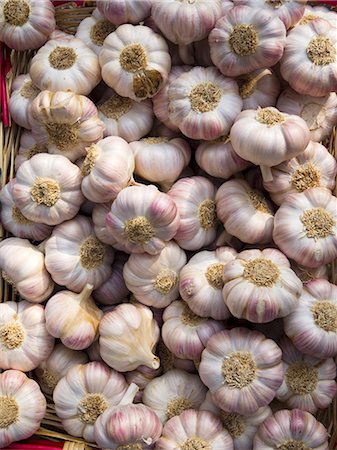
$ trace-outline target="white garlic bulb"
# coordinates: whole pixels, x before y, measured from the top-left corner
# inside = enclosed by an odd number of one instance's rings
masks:
[[[14,121],[20,126],[29,130],[31,127],[29,120],[29,109],[32,102],[40,92],[40,89],[36,86],[34,84],[29,74],[24,74],[16,77],[13,81],[11,88],[11,95],[9,99],[8,105],[9,111]]]
[[[304,13],[301,19],[295,26],[304,25],[318,18],[320,18],[324,19],[328,21],[334,26],[335,26],[337,18],[336,13],[334,10],[332,10],[325,6],[319,6],[321,5],[314,6],[306,5],[304,12]]]
[[[29,378],[22,372],[15,370],[8,370],[0,374],[0,444],[1,448],[6,447],[12,443],[30,437],[37,431],[46,412],[47,402],[38,385],[35,381]]]
[[[120,25],[124,23],[133,23],[137,24],[146,18],[151,15],[151,8],[154,0],[121,0],[116,3],[115,1],[97,0],[96,2],[98,11],[111,22],[116,25]]]
[[[36,140],[33,136],[31,132],[27,131],[23,131],[20,138],[20,145],[19,150],[16,155],[14,160],[15,168],[16,172],[22,164],[24,162],[28,160],[36,154],[39,153],[47,153],[48,150],[46,146],[38,144]]]
[[[54,338],[47,332],[43,306],[24,301],[17,302],[9,301],[0,304],[0,369],[15,369],[25,371],[29,371],[34,369],[49,356],[52,351],[54,344]]]

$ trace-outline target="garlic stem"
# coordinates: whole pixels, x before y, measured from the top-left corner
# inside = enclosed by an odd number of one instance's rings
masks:
[[[261,72],[255,77],[250,80],[251,83],[254,83],[254,87],[257,84],[260,79],[267,75],[272,75],[272,71],[268,69],[266,69]]]
[[[87,283],[79,295],[80,303],[80,304],[87,303],[88,299],[89,299],[94,288],[95,287],[91,284]]]
[[[263,179],[264,182],[268,182],[273,181],[273,177],[272,172],[270,167],[260,165],[260,168]]]
[[[127,389],[124,395],[118,405],[118,406],[123,405],[131,404],[133,401],[136,395],[139,390],[139,388],[135,383],[131,383]]]

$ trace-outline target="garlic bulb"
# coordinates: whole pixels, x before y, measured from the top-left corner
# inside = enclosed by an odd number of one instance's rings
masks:
[[[297,307],[288,317],[284,318],[284,331],[298,349],[303,353],[319,358],[327,358],[337,356],[337,286],[328,282],[327,280],[317,279],[307,284],[301,296]]]
[[[157,369],[150,368],[146,366],[139,366],[134,371],[126,372],[125,376],[126,380],[129,384],[133,383],[137,385],[139,389],[134,399],[134,403],[141,403],[144,389],[148,384],[152,380],[161,375],[163,369],[160,367]]]
[[[235,260],[230,262],[225,265],[223,275],[224,284],[223,293],[224,300],[229,310],[235,317],[245,319],[257,323],[269,322],[277,318],[286,316],[293,311],[297,306],[299,298],[302,292],[302,283],[290,267],[290,263],[284,254],[276,249],[270,248],[262,250],[255,249],[245,250],[238,254]]]
[[[119,95],[130,98],[137,101],[153,97],[160,89],[167,79],[171,66],[171,60],[165,40],[158,34],[153,32],[151,28],[143,25],[138,25],[124,24],[119,27],[105,39],[102,50],[99,55],[99,60],[102,70],[102,77],[106,84],[115,90]]]
[[[12,49],[23,51],[26,50],[39,48],[46,41],[48,36],[55,28],[54,6],[50,0],[1,0],[0,5],[0,40]]]
[[[206,395],[207,390],[197,375],[191,375],[184,371],[177,369],[171,369],[163,375],[154,379],[147,384],[144,390],[142,400],[144,404],[152,409],[157,415],[163,424],[173,417],[179,415],[184,411],[188,409],[198,409],[204,400]]]
[[[271,181],[270,167],[278,164],[303,152],[309,143],[310,139],[310,132],[306,123],[303,119],[295,115],[290,115],[282,113],[273,107],[268,107],[255,110],[246,110],[240,113],[231,129],[230,136],[231,142],[236,153],[242,158],[261,166],[263,177],[265,181]]]
[[[62,343],[58,343],[54,348],[48,358],[41,362],[34,372],[37,378],[42,391],[46,394],[52,395],[53,392],[59,380],[66,375],[69,370],[74,366],[80,364],[86,364],[88,361],[88,357],[85,352],[72,350],[66,347]]]
[[[112,269],[112,273],[110,277],[100,286],[94,291],[92,295],[96,302],[108,306],[116,304],[121,303],[124,298],[128,295],[129,291],[125,283],[123,275],[123,269],[126,262],[128,258],[127,254],[120,252],[116,252],[114,260],[111,269]]]
[[[243,101],[243,110],[250,109],[256,109],[259,107],[265,108],[263,107],[275,106],[280,92],[280,82],[276,75],[270,69],[261,69],[252,73],[240,76],[236,81],[238,82],[240,95]]]
[[[337,386],[335,381],[336,375],[336,365],[333,358],[325,359],[314,358],[310,356],[302,354],[292,343],[289,339],[283,338],[280,344],[283,356],[282,357],[285,375],[284,380],[277,392],[277,399],[283,402],[290,408],[297,408],[314,414],[318,409],[324,409],[328,407],[332,401],[337,391]]]
[[[45,258],[43,252],[37,247],[31,244],[28,240],[14,237],[10,237],[0,242],[0,266],[2,276],[5,281],[12,285],[19,294],[21,298],[34,303],[40,303],[46,300],[54,290],[54,284],[46,269],[45,262]]]
[[[35,155],[20,166],[16,175],[16,180],[13,186],[12,192],[15,203],[25,217],[38,223],[43,223],[49,225],[56,225],[73,218],[77,213],[84,199],[81,190],[81,184],[82,178],[80,170],[65,157],[61,155],[40,154]]]
[[[56,27],[54,31],[48,35],[48,40],[61,40],[63,41],[65,39],[71,40],[75,37],[72,34],[65,32],[61,30]]]
[[[92,213],[92,219],[94,227],[94,231],[97,238],[102,242],[106,244],[110,245],[116,249],[125,252],[127,252],[126,248],[122,244],[118,243],[109,231],[106,225],[106,216],[110,211],[112,202],[108,202],[110,203],[105,203],[95,204]]]
[[[220,186],[215,197],[217,216],[223,224],[226,231],[233,236],[239,238],[242,242],[251,243],[262,243],[271,242],[272,238],[274,218],[273,210],[271,205],[260,191],[253,190],[245,180],[229,180]]]
[[[194,139],[214,140],[228,133],[232,124],[242,108],[242,100],[238,92],[238,84],[232,79],[224,77],[215,67],[201,68],[203,67],[195,67],[187,72],[183,73],[170,83],[168,92],[169,100],[169,118],[172,123],[178,127],[185,136]]]
[[[284,252],[287,257],[291,258],[299,264],[312,268],[332,262],[337,256],[337,199],[332,195],[330,190],[324,188],[316,187],[307,190],[301,193],[293,194],[287,197],[275,214],[273,238],[277,246]]]
[[[159,358],[155,356],[152,352],[159,338],[159,328],[156,322],[153,318],[153,314],[149,308],[139,304],[135,305],[131,304],[122,304],[117,306],[114,310],[107,313],[101,321],[99,328],[100,340],[99,338],[101,358],[111,367],[120,372],[130,371],[142,365],[155,369],[159,368],[160,363]]]
[[[327,95],[332,91],[337,92],[337,38],[335,30],[335,26],[323,19],[316,19],[303,26],[293,28],[288,34],[284,54],[280,64],[281,75],[290,85],[294,90],[300,94],[310,95],[316,97],[321,97]]]
[[[137,24],[149,16],[150,16],[153,0],[123,0],[116,2],[112,0],[97,0],[96,2],[97,8],[102,15],[111,22],[116,25],[120,25],[128,22]]]
[[[151,13],[152,18],[165,37],[176,44],[185,45],[206,38],[215,25],[216,21],[222,16],[221,0],[215,0],[211,2],[205,0],[181,2],[182,1],[174,2],[169,0],[153,2]]]
[[[277,102],[277,108],[285,113],[297,115],[306,121],[307,124],[310,131],[311,140],[319,142],[330,135],[337,120],[337,93],[332,92],[322,97],[314,97],[310,95],[305,95],[299,94],[290,88],[288,88],[282,92]]]
[[[286,30],[283,23],[280,19],[261,8],[253,8],[243,5],[239,5],[234,7],[224,16],[217,21],[215,26],[209,35],[208,39],[210,46],[210,55],[213,62],[224,75],[229,76],[236,76],[249,73],[259,69],[273,66],[281,59],[286,41]]]
[[[229,136],[224,136],[212,141],[202,141],[198,146],[195,153],[195,158],[198,165],[203,170],[209,175],[224,179],[228,179],[233,175],[244,170],[251,165],[249,162],[244,160],[237,155],[234,150],[228,137]]]
[[[134,170],[135,164],[133,153],[131,148],[125,140],[117,136],[109,136],[92,145],[86,149],[87,153],[81,168],[83,178],[81,188],[85,197],[93,202],[100,203],[104,203],[114,200],[119,192],[129,184]]]
[[[165,310],[163,316],[164,323],[161,330],[162,338],[168,349],[177,357],[183,359],[189,359],[195,361],[199,361],[202,353],[210,337],[224,328],[223,323],[212,319],[200,317],[193,312],[184,301],[180,300],[171,303]]]
[[[14,178],[4,186],[0,192],[0,198],[1,208],[0,215],[2,226],[16,237],[31,239],[35,241],[41,241],[50,236],[52,231],[52,227],[48,225],[31,221],[24,216],[14,202],[13,192],[13,188],[17,180]]]
[[[175,235],[179,227],[180,219],[176,205],[172,198],[168,195],[159,191],[154,185],[141,185],[137,186],[130,186],[124,189],[118,194],[116,199],[112,204],[111,209],[106,218],[106,225],[108,230],[112,235],[128,252],[141,253],[145,252],[150,254],[155,255],[161,252],[165,246],[165,242],[171,240]]]
[[[63,344],[67,347],[74,350],[81,350],[86,348],[91,345],[98,336],[98,329],[99,323],[103,315],[102,311],[97,307],[91,295],[93,289],[93,285],[87,284],[82,291],[78,294],[66,290],[58,292],[49,299],[45,309],[46,325],[48,332],[53,336],[60,339]]]
[[[157,308],[164,308],[179,297],[179,292],[178,288],[179,280],[179,273],[188,260],[185,253],[176,243],[169,241],[158,255],[140,254],[132,253],[124,266],[123,273],[125,284],[139,302],[148,306],[153,306]]]
[[[97,55],[81,40],[76,38],[70,39],[65,39],[49,40],[44,46],[39,49],[37,53],[32,59],[30,66],[30,75],[34,84],[41,90],[55,91],[70,91],[76,94],[88,95],[101,79],[100,68]]]
[[[186,167],[190,161],[191,155],[191,151],[188,142],[180,138],[169,139],[164,137],[147,137],[135,142],[131,142],[130,146],[133,152],[135,160],[135,174],[149,181],[158,183],[163,191],[167,192],[172,185],[177,179],[181,173]]]
[[[324,6],[312,6],[306,5],[304,13],[301,19],[296,25],[297,26],[301,25],[305,25],[315,19],[320,18],[324,19],[330,22],[332,24],[331,25],[335,26],[337,17],[336,12]]]
[[[116,26],[109,21],[110,20],[105,19],[101,12],[96,8],[93,12],[91,16],[87,17],[82,20],[77,28],[76,32],[75,37],[81,40],[93,51],[94,51],[98,56],[103,46],[104,39],[112,32],[116,30]]]
[[[181,248],[189,250],[197,250],[212,243],[216,235],[217,220],[215,199],[216,189],[212,182],[205,177],[196,176],[192,177],[186,177],[175,182],[167,194],[175,201],[180,217],[180,224],[176,234],[175,239]]]
[[[0,369],[15,369],[23,371],[29,371],[34,369],[49,356],[52,351],[54,344],[54,338],[47,332],[43,306],[22,300],[19,302],[7,301],[0,304]]]
[[[272,411],[269,406],[261,407],[253,415],[242,415],[235,413],[229,413],[221,410],[213,401],[209,390],[204,401],[199,409],[209,411],[213,413],[219,417],[223,426],[233,439],[234,450],[253,450],[253,439],[260,424],[268,417],[272,415]]]
[[[291,266],[294,271],[298,277],[302,281],[303,285],[305,285],[311,281],[313,280],[320,279],[326,279],[326,281],[329,277],[328,270],[328,266],[326,265],[320,265],[319,267],[315,268],[310,268],[302,266],[294,262],[292,262]]]
[[[216,415],[208,411],[199,411],[192,409],[184,411],[181,415],[171,418],[164,426],[162,434],[156,445],[156,450],[165,450],[176,449],[187,450],[192,449],[227,450],[234,450],[233,441],[228,432],[224,429],[220,420]]]
[[[36,154],[39,153],[47,153],[48,150],[46,146],[37,144],[36,140],[33,136],[31,132],[23,131],[20,138],[20,145],[19,150],[15,157],[14,163],[16,173],[22,163],[28,160]]]
[[[51,236],[47,241],[45,247],[47,269],[56,283],[78,293],[88,284],[92,284],[94,289],[98,288],[101,285],[110,277],[112,272],[111,267],[114,257],[114,251],[111,247],[100,242],[95,235],[93,225],[90,219],[77,214],[76,218],[65,222],[55,227]]]
[[[140,102],[137,102],[127,97],[122,97],[116,93],[113,89],[107,89],[97,105],[98,112],[98,116],[105,126],[104,136],[118,136],[124,139],[128,142],[136,141],[150,132],[153,122],[153,113],[152,104],[150,99],[146,99]]]
[[[95,361],[99,362],[104,363],[104,362],[100,355],[99,346],[99,341],[97,340],[95,341],[94,341],[92,345],[88,347],[85,351],[89,357],[89,358],[91,362]]]
[[[11,88],[11,95],[9,99],[8,105],[9,111],[14,121],[20,126],[29,130],[31,127],[29,120],[29,109],[32,102],[40,92],[39,88],[35,86],[29,74],[24,74],[16,77],[13,82]]]
[[[45,397],[41,392],[38,384],[34,380],[30,379],[22,372],[15,370],[9,370],[0,374],[0,442],[1,448],[6,447],[12,443],[32,436],[38,429],[45,414],[47,405]]]
[[[228,318],[230,314],[223,300],[222,291],[224,285],[223,280],[223,270],[225,265],[236,258],[236,251],[229,247],[220,247],[213,251],[202,251],[195,254],[182,269],[180,273],[179,289],[180,295],[194,313],[202,317],[210,317],[217,320],[223,320]]]
[[[30,119],[33,135],[39,145],[46,145],[49,153],[54,153],[63,155],[73,161],[85,155],[85,148],[103,137],[104,125],[98,117],[97,110],[93,102],[84,96],[77,95],[71,92],[58,92],[42,91],[32,103],[30,111]]]
[[[126,392],[128,386],[123,375],[112,369],[108,368],[105,364],[97,362],[89,362],[91,363],[77,365],[71,368],[63,378],[62,377],[54,390],[53,397],[56,413],[62,420],[62,425],[66,431],[73,436],[83,437],[87,442],[95,442],[94,431],[94,427],[97,420],[108,408],[119,403]]]
[[[297,409],[291,410],[281,410],[277,412],[272,416],[266,419],[260,426],[254,438],[254,450],[273,450],[280,449],[289,450],[293,449],[328,450],[328,433],[324,426],[316,420],[314,416],[307,412]]]
[[[281,359],[282,355],[281,350],[273,340],[267,338],[261,333],[243,328],[237,327],[230,330],[221,331],[210,338],[203,353],[199,369],[199,374],[201,379],[211,392],[213,400],[221,409],[227,412],[248,415],[254,414],[260,407],[267,406],[274,397],[283,380],[283,371]]]
[[[281,205],[287,199],[290,194],[303,192],[311,188],[322,187],[332,190],[335,186],[335,182],[337,171],[337,164],[336,160],[323,145],[316,142],[311,141],[306,149],[299,155],[272,168],[271,171],[273,178],[273,182],[264,182],[265,189],[269,192],[274,203]]]
[[[178,358],[167,348],[162,339],[160,339],[157,345],[156,349],[156,353],[160,359],[160,365],[162,369],[163,373],[165,373],[173,369],[180,369],[186,372],[194,374],[197,373],[196,367],[194,361],[185,359]]]

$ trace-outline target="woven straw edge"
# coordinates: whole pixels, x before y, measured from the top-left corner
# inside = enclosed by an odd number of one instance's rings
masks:
[[[58,441],[65,441],[63,450],[86,450],[98,448],[95,444],[88,444],[84,440],[76,438],[64,433],[61,424],[61,420],[56,416],[55,409],[51,398],[49,398],[46,413],[41,425],[42,425],[36,433],[37,436]],[[22,129],[12,122],[10,127],[5,129],[2,122],[0,124],[0,149],[2,150],[0,162],[1,174],[1,187],[5,185],[10,179],[14,178],[14,159],[19,147],[19,143]],[[75,34],[79,22],[90,15],[95,7],[94,2],[85,2],[89,5],[82,7],[74,7],[74,4],[70,3],[55,8],[55,15],[58,28],[69,33]],[[7,75],[6,83],[8,96],[11,89],[11,85],[14,78],[21,73],[26,73],[29,69],[29,64],[35,52],[34,51],[20,52],[13,51],[11,57],[12,72]],[[329,450],[333,450],[337,448],[337,398],[335,397],[331,406],[325,410],[318,413],[317,418],[326,425],[330,438]],[[0,301],[16,301],[15,293],[0,276]],[[330,153],[337,159],[337,127],[335,127],[329,139],[324,142]],[[337,260],[331,264],[331,276],[330,281],[336,285],[337,279]],[[0,225],[0,240],[5,237],[6,233]],[[337,196],[337,178],[334,195]]]

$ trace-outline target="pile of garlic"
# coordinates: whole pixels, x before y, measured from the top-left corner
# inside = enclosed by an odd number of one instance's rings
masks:
[[[54,9],[50,0],[4,0],[0,2],[0,40],[15,50],[37,49],[28,73],[20,75],[13,82],[9,108],[13,121],[24,128],[15,162],[15,177],[0,190],[1,222],[9,236],[0,242],[0,268],[2,276],[18,295],[18,302],[0,303],[0,448],[32,435],[39,427],[51,398],[65,431],[105,449],[258,450],[328,450],[328,432],[314,415],[330,405],[336,393],[337,321],[337,287],[332,283],[331,264],[337,257],[337,200],[334,194],[337,162],[323,144],[337,124],[337,13],[322,7],[306,7],[306,0],[185,0],[97,0],[95,12],[80,23],[75,37],[55,28]]]

